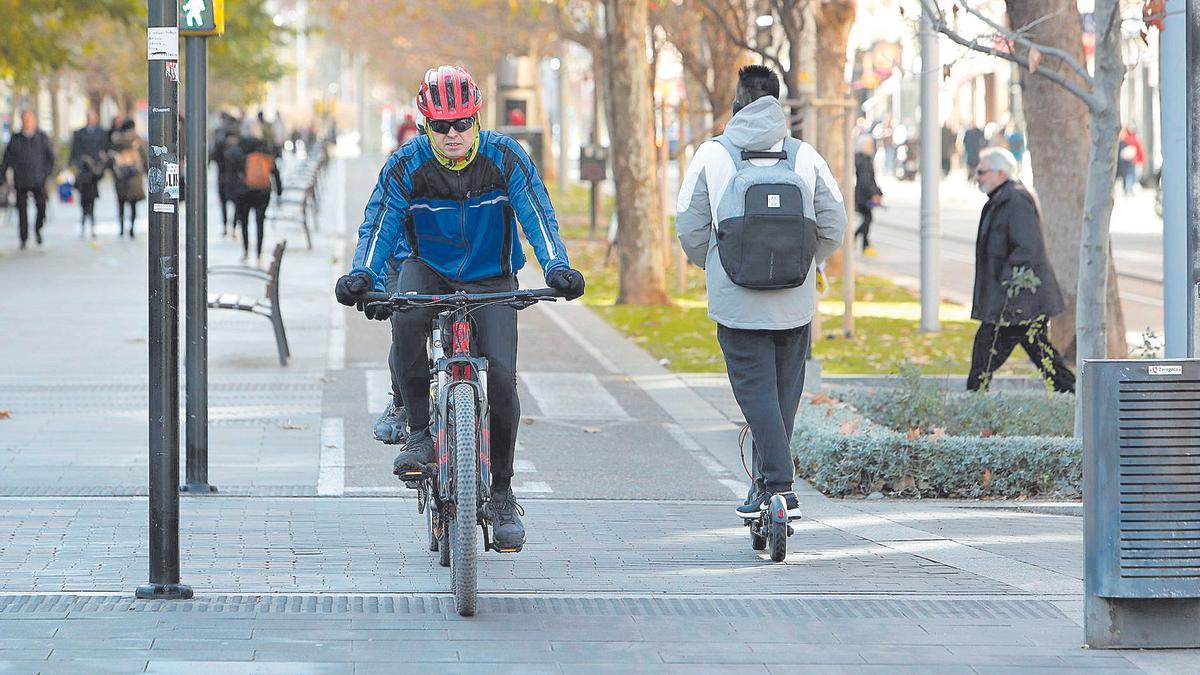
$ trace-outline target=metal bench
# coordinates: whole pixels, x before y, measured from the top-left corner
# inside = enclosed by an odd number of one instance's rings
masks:
[[[266,281],[266,298],[257,298],[231,293],[209,293],[207,301],[208,308],[245,311],[269,318],[273,327],[281,366],[286,366],[290,353],[280,309],[279,294],[279,280],[281,262],[286,246],[286,240],[281,240],[276,244],[268,270],[264,271],[253,267],[238,265],[226,265],[212,266],[208,268],[209,275],[220,275],[224,274],[246,276]]]

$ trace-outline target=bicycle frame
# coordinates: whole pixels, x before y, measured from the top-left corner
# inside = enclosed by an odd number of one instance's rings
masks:
[[[436,426],[435,449],[438,460],[439,496],[442,500],[450,500],[452,485],[450,478],[450,445],[447,440],[449,392],[453,385],[468,385],[474,389],[478,407],[479,485],[490,485],[490,409],[487,398],[487,358],[473,356],[470,351],[473,330],[467,308],[460,307],[440,312],[434,321],[430,339],[430,355],[433,365],[434,380],[435,422]],[[450,350],[447,355],[446,348],[446,335],[450,335]]]

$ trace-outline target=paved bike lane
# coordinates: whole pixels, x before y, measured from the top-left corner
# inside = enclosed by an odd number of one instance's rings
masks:
[[[54,407],[51,376],[34,365],[0,383],[0,397],[22,401],[21,417],[39,417],[39,429],[0,425],[0,525],[0,672],[398,672],[793,672],[798,668],[820,672],[1189,672],[1195,653],[1136,655],[1079,649],[1080,524],[1077,518],[927,504],[840,502],[809,494],[786,564],[771,564],[749,549],[747,532],[730,515],[738,467],[734,408],[722,381],[672,376],[581,307],[561,304],[522,313],[521,392],[525,408],[517,488],[527,509],[530,544],[519,556],[481,555],[481,616],[457,618],[446,590],[449,577],[424,548],[423,521],[387,471],[394,449],[369,440],[387,346],[387,330],[331,304],[328,292],[375,169],[366,159],[339,165],[324,210],[342,208],[322,225],[326,249],[301,259],[295,304],[303,308],[298,344],[311,358],[290,383],[266,365],[227,362],[230,402],[249,389],[275,395],[281,408],[235,418],[216,475],[243,487],[215,497],[182,499],[183,580],[195,586],[198,600],[187,603],[137,603],[131,589],[146,579],[145,499],[119,495],[144,479],[144,420],[129,412],[141,391],[132,387],[90,399],[64,379],[57,382],[78,402],[99,398],[132,420],[108,424],[101,405],[89,420],[105,444],[89,448],[87,430],[55,435],[67,406]],[[72,466],[92,453],[129,466],[89,479],[72,478]],[[227,454],[266,445],[273,448],[235,469]],[[59,453],[66,466],[30,460],[36,453]],[[303,408],[290,426],[273,416]]]

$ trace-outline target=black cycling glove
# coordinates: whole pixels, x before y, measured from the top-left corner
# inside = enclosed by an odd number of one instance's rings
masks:
[[[362,310],[367,318],[381,321],[388,320],[391,316],[393,312],[392,305],[385,303],[371,303],[365,305]]]
[[[550,272],[546,279],[548,286],[562,294],[568,301],[573,300],[583,295],[585,291],[585,281],[583,276],[579,271],[569,268],[558,268]]]
[[[345,275],[339,278],[335,285],[335,297],[339,303],[348,306],[353,306],[367,293],[372,289],[373,284],[369,275],[364,272],[358,272]]]

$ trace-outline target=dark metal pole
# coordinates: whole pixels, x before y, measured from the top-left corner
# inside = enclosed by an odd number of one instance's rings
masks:
[[[195,494],[206,494],[218,491],[208,481],[208,429],[207,270],[207,37],[189,36],[185,38],[187,58],[185,74],[186,148],[186,290],[185,295],[186,317],[186,421],[185,425],[186,451],[186,483],[179,489]]]
[[[1200,43],[1200,0],[1187,0],[1186,11],[1186,69],[1187,170],[1186,174],[1187,188],[1186,224],[1187,248],[1187,357],[1195,357],[1200,353],[1199,336],[1197,329],[1197,305],[1200,301],[1200,273],[1197,268],[1198,263],[1197,246],[1200,241],[1200,185],[1200,147],[1196,147],[1200,139]]]
[[[136,589],[138,599],[184,599],[192,597],[192,589],[180,583],[179,519],[178,304],[178,202],[179,192],[178,139],[178,63],[177,0],[148,0],[148,70],[150,165],[148,174],[149,196],[149,450],[149,583]]]

